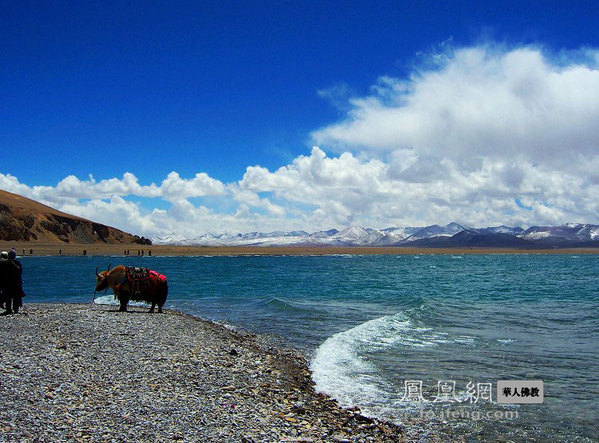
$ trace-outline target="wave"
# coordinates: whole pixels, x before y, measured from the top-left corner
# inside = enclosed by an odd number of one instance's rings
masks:
[[[352,406],[358,404],[366,411],[369,406],[389,404],[397,394],[395,389],[390,387],[382,370],[377,367],[374,356],[384,354],[394,348],[421,348],[434,347],[450,341],[448,334],[435,331],[414,318],[420,307],[367,321],[349,330],[330,336],[315,352],[310,364],[317,390],[332,396],[343,406]]]
[[[114,305],[119,306],[119,300],[115,298],[113,294],[103,295],[104,296],[95,297],[94,304],[103,305]],[[129,306],[145,307],[150,304],[144,302],[138,301],[129,301]]]
[[[276,297],[270,297],[266,298],[261,298],[249,301],[246,305],[255,309],[265,309],[272,311],[286,313],[293,313],[295,312],[300,313],[311,312],[315,310],[314,306],[304,306],[300,303],[296,301],[292,302],[284,298]]]

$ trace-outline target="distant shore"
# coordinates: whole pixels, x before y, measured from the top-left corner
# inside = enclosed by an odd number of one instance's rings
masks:
[[[92,244],[56,244],[25,242],[14,242],[0,241],[0,250],[8,250],[14,246],[19,256],[80,256],[84,255],[119,256],[225,256],[258,255],[287,255],[291,256],[348,254],[355,255],[408,255],[431,254],[539,254],[599,254],[599,248],[530,249],[500,248],[431,248],[391,247],[317,246],[280,246],[276,247],[250,246],[231,247],[227,246],[183,246],[161,245],[115,244],[96,243]]]

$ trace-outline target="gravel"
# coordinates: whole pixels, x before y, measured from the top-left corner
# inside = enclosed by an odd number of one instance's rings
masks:
[[[315,392],[305,358],[298,352],[272,346],[260,336],[228,329],[220,325],[175,311],[166,310],[164,314],[149,314],[140,308],[132,308],[126,313],[116,312],[114,306],[72,304],[27,304],[19,314],[0,317],[0,440],[48,442],[78,441],[85,442],[163,441],[244,442],[316,441],[349,442],[359,441],[392,442],[404,440],[402,429],[396,425],[363,416],[358,410],[341,409],[334,400]]]

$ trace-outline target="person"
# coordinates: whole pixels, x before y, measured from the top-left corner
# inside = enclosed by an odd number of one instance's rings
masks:
[[[8,252],[2,251],[0,255],[0,308],[5,309],[6,297],[4,288],[6,280],[6,271],[8,263]]]
[[[6,266],[5,279],[3,290],[3,295],[5,292],[5,311],[1,315],[16,314],[22,305],[23,290],[22,283],[22,265],[16,258],[16,252],[14,248],[8,252],[8,258]]]

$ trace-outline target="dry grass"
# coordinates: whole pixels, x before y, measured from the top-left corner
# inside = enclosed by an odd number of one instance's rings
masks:
[[[240,255],[328,255],[341,254],[364,255],[407,255],[430,254],[451,254],[455,255],[470,254],[599,254],[598,248],[546,249],[531,250],[527,249],[495,248],[420,248],[398,247],[307,247],[301,246],[279,247],[213,247],[191,246],[171,246],[161,245],[143,246],[135,244],[66,244],[23,242],[12,242],[0,241],[0,250],[7,250],[14,246],[19,255],[81,255],[85,254],[90,255],[125,255],[125,251],[129,251],[130,256],[144,255],[163,256],[217,256]]]

